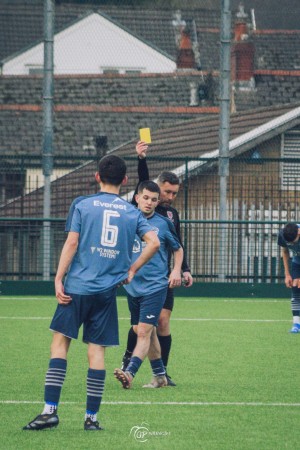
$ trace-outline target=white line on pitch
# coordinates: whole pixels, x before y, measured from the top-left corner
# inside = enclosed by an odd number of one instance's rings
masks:
[[[50,320],[53,318],[51,317],[31,317],[13,316],[0,316],[0,320],[5,320],[9,319],[18,320]]]
[[[235,299],[236,298],[197,298],[175,297],[178,302],[184,301],[185,302],[199,302],[197,303],[206,302],[222,302],[227,303],[225,302],[242,303],[285,303],[290,298],[284,299],[263,299],[247,298],[243,299],[239,298]],[[0,300],[26,301],[32,300],[37,301],[54,301],[56,300],[54,296],[52,298],[51,296],[43,298],[39,297],[21,297],[1,296],[0,294]],[[118,297],[118,301],[124,302],[128,300],[126,298]]]
[[[206,321],[210,321],[233,322],[258,322],[267,323],[286,322],[290,322],[290,320],[280,319],[249,319],[229,318],[172,318],[172,321],[200,321],[198,322]],[[51,320],[53,317],[33,317],[11,316],[0,316],[0,320]],[[129,321],[131,319],[128,317],[119,317],[119,320],[125,320]]]
[[[1,296],[0,294],[0,301],[3,300],[7,300],[12,301],[10,300],[17,301],[30,301],[32,300],[37,301],[41,301],[46,302],[50,300],[51,302],[52,300],[54,301],[56,300],[55,296],[36,297],[32,297],[28,296],[29,297],[23,296],[18,297],[6,296]]]
[[[270,323],[277,322],[289,322],[289,320],[279,319],[238,319],[230,318],[173,318],[170,320],[175,321],[219,321],[238,322],[272,322]]]
[[[158,405],[163,406],[167,405],[172,406],[250,406],[255,407],[259,406],[268,407],[300,407],[300,403],[267,402],[197,402],[193,401],[189,402],[186,401],[182,402],[176,402],[166,401],[162,402],[148,401],[102,401],[102,404],[113,405]],[[0,400],[0,404],[44,404],[44,401],[30,401],[8,400]],[[66,401],[59,403],[62,404],[69,405],[84,404],[84,402],[79,402]]]
[[[247,298],[243,299],[225,298],[224,299],[220,298],[211,298],[213,299],[207,298],[203,299],[199,298],[200,299],[194,298],[185,298],[183,299],[179,297],[176,297],[176,301],[181,302],[179,301],[194,302],[222,302],[227,303],[225,302],[242,303],[286,303],[289,298],[280,300],[272,299],[251,299]]]

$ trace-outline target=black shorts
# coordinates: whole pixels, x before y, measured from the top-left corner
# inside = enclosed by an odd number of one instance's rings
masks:
[[[167,292],[166,299],[163,306],[164,309],[167,309],[171,311],[173,310],[174,302],[174,289],[172,289],[168,288]]]

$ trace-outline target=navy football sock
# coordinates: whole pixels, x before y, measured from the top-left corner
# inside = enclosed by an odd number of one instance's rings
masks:
[[[165,375],[165,370],[163,362],[161,358],[158,359],[150,361],[151,366],[153,375],[156,376],[160,376]]]
[[[44,398],[46,403],[53,406],[57,406],[59,402],[62,387],[65,379],[67,366],[67,362],[65,359],[57,358],[52,358],[49,363],[49,367],[46,374],[45,385]]]
[[[133,378],[139,369],[143,361],[138,357],[136,356],[132,356],[134,357],[131,357],[130,361],[126,369],[126,373],[127,371],[131,373]]]
[[[171,335],[166,336],[162,336],[158,335],[158,339],[161,347],[161,357],[165,368],[167,367],[169,356],[171,348],[172,339]]]
[[[133,327],[131,327],[128,333],[127,345],[126,354],[130,356],[132,354],[137,342],[137,335],[133,329]]]
[[[87,375],[87,391],[86,412],[88,415],[95,414],[99,411],[104,389],[106,372],[105,370],[98,370],[89,368]]]

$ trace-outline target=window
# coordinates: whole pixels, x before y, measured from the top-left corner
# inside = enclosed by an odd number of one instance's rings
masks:
[[[22,195],[25,184],[25,174],[23,173],[11,170],[6,173],[0,173],[0,204],[3,205],[10,200],[11,200]]]
[[[141,73],[141,70],[129,69],[130,70],[126,70],[125,73],[128,74],[136,75]]]
[[[103,69],[103,74],[119,74],[119,70],[117,69]]]
[[[100,73],[107,74],[134,74],[132,75],[143,73],[141,72],[145,72],[146,69],[145,68],[137,67],[129,67],[107,66],[105,67],[100,67]]]
[[[28,74],[31,75],[43,75],[44,71],[43,65],[27,65]]]
[[[281,163],[281,188],[287,190],[300,190],[300,126],[288,131],[282,135],[282,158],[286,158],[289,160]]]

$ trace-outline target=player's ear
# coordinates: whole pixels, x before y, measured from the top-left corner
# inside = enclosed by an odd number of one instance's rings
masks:
[[[128,181],[128,176],[126,175],[123,180],[121,184],[124,185],[126,185]]]
[[[95,174],[95,178],[98,184],[99,184],[101,180],[100,177],[99,172],[96,172]]]
[[[137,204],[139,199],[139,194],[135,194],[135,200]]]

